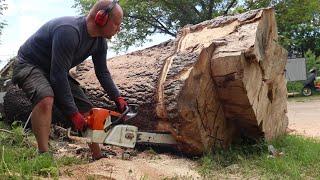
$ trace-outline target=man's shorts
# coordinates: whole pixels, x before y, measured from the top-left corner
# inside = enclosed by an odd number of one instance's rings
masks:
[[[15,62],[13,70],[12,82],[20,87],[26,94],[29,99],[32,103],[33,107],[41,100],[46,97],[54,97],[54,93],[52,89],[51,85],[49,81],[49,75],[42,70],[38,67],[30,64],[25,63]],[[68,77],[69,83],[74,100],[80,112],[89,112],[93,105],[85,94],[80,85],[76,80],[69,76]]]

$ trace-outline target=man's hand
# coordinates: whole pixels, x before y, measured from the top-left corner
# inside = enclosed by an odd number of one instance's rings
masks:
[[[124,112],[126,108],[128,105],[128,104],[123,97],[120,97],[116,98],[115,102],[118,110],[121,112]]]
[[[74,126],[75,131],[76,130],[81,131],[85,130],[86,126],[86,122],[82,114],[78,112],[76,112],[72,114],[70,119],[71,119],[72,122]]]

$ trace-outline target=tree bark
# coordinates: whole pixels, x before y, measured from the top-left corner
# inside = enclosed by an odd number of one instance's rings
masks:
[[[288,53],[278,43],[277,29],[273,9],[261,9],[234,16],[220,17],[194,25],[187,26],[180,30],[176,39],[149,48],[113,58],[108,61],[108,67],[115,82],[118,86],[122,94],[130,103],[139,105],[139,113],[132,123],[138,126],[140,130],[165,131],[171,132],[178,142],[180,150],[186,153],[197,155],[205,152],[212,151],[217,147],[227,147],[232,143],[243,137],[255,139],[264,138],[269,140],[284,133],[288,124],[287,111],[287,95],[284,71]],[[110,108],[115,107],[100,86],[95,76],[92,61],[86,61],[71,72],[86,90],[90,98],[96,106]]]

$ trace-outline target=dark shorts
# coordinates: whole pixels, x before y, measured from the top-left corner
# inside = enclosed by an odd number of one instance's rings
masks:
[[[39,68],[33,65],[25,63],[16,62],[14,66],[12,78],[12,82],[20,87],[26,94],[32,103],[33,107],[41,100],[46,97],[54,97],[54,93],[51,87],[50,83],[48,79],[49,75]],[[81,87],[78,85],[80,85],[76,80],[69,76],[68,78],[71,89],[72,95],[73,93],[74,100],[80,112],[88,112],[93,106]]]

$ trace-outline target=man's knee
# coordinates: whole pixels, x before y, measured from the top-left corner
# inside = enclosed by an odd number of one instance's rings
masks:
[[[53,106],[54,101],[54,97],[46,97],[42,99],[36,104],[36,108],[37,107],[44,111],[51,111]]]

